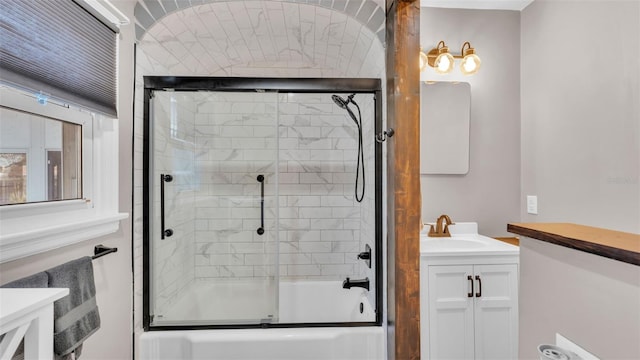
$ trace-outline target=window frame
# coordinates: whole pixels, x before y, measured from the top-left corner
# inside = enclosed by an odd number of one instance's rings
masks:
[[[44,106],[37,103],[36,96],[3,86],[0,90],[0,106],[37,115],[82,125],[82,199],[48,201],[0,206],[0,263],[14,260],[115,232],[119,227],[119,221],[126,218],[128,213],[118,213],[118,182],[112,179],[118,179],[118,125],[117,120],[66,105],[50,102]]]

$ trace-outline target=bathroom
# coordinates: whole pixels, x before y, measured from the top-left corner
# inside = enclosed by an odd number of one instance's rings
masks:
[[[449,214],[454,222],[473,221],[479,223],[479,233],[491,236],[513,236],[505,227],[511,222],[572,222],[640,234],[638,175],[638,27],[640,11],[636,2],[564,2],[555,5],[551,2],[537,0],[522,11],[512,10],[447,9],[429,7],[420,9],[420,45],[426,51],[444,39],[455,53],[465,41],[470,41],[483,61],[479,74],[464,78],[456,72],[434,79],[441,81],[467,81],[471,88],[471,115],[469,172],[465,175],[421,175],[422,221],[431,223],[441,214]],[[143,169],[143,108],[141,104],[142,75],[162,75],[166,73],[148,73],[135,66],[144,63],[145,35],[143,26],[130,24],[121,27],[119,50],[119,120],[112,126],[118,151],[113,161],[118,181],[107,181],[109,186],[117,186],[111,209],[127,215],[114,233],[1,264],[1,284],[90,253],[96,243],[119,248],[118,252],[97,260],[94,265],[97,295],[103,318],[102,329],[85,343],[85,358],[129,359],[140,349],[131,335],[142,333],[143,273],[140,269],[143,255],[141,178]],[[247,61],[243,64],[229,67],[227,72],[193,73],[177,64],[171,75],[306,77],[312,78],[361,77],[385,79],[384,20],[374,32],[355,17],[333,12],[324,2],[309,2],[300,7],[313,7],[316,16],[306,21],[322,40],[322,26],[346,18],[343,33],[351,31],[355,60],[322,56],[311,65],[302,61]],[[179,29],[176,23],[163,32],[158,26],[156,35],[165,37],[166,47],[180,52],[196,44],[183,37],[170,38],[169,34]],[[166,7],[165,1],[120,1],[112,1],[134,24],[136,5],[151,11],[154,3]],[[539,215],[527,214],[526,195],[538,195]],[[571,329],[587,348],[599,334]],[[373,1],[371,16],[384,6],[383,1]],[[434,80],[428,69],[420,75],[420,80]],[[372,1],[345,1],[361,8]],[[608,322],[592,313],[589,317],[595,323]],[[636,325],[630,323],[627,333],[638,334]],[[291,5],[298,2],[275,1],[268,4]],[[608,354],[595,343],[594,353]],[[621,305],[621,312],[638,311]],[[619,56],[611,58],[605,48]]]

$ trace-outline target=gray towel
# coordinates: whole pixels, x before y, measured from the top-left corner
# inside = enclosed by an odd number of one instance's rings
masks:
[[[14,281],[1,286],[0,287],[5,288],[48,288],[48,276],[45,272],[41,272],[24,278],[22,278]]]
[[[49,277],[48,288],[69,288],[69,295],[54,302],[54,351],[56,355],[70,358],[70,354],[74,354],[75,358],[79,357],[82,343],[100,327],[100,319],[95,297],[95,288],[92,262],[90,257],[83,257],[55,267],[46,271]]]

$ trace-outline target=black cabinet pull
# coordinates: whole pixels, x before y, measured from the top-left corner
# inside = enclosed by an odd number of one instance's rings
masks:
[[[261,225],[257,230],[257,234],[259,235],[263,235],[265,231],[264,228],[264,175],[258,175],[257,177],[257,181],[260,182],[261,186],[261,198],[260,202],[261,214]]]
[[[473,297],[474,289],[474,284],[473,279],[471,275],[468,275],[467,278],[470,282],[471,286],[471,290],[468,294],[468,297]]]
[[[174,179],[171,175],[167,174],[160,174],[160,204],[161,220],[160,218],[161,224],[161,239],[165,239],[165,237],[169,237],[173,235],[173,229],[165,229],[165,182],[170,182]]]
[[[479,291],[474,295],[477,297],[481,297],[482,288],[481,279],[479,275],[476,275],[475,278],[478,282],[479,286]]]

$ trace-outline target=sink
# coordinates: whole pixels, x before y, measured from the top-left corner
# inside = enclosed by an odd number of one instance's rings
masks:
[[[466,238],[455,238],[429,238],[425,240],[425,246],[430,249],[451,248],[451,249],[460,248],[480,248],[488,245],[484,242]]]
[[[518,247],[477,233],[477,223],[457,223],[449,226],[451,237],[429,237],[426,231],[421,233],[420,242],[420,248],[421,256],[441,256],[464,255],[511,255],[520,253]]]

